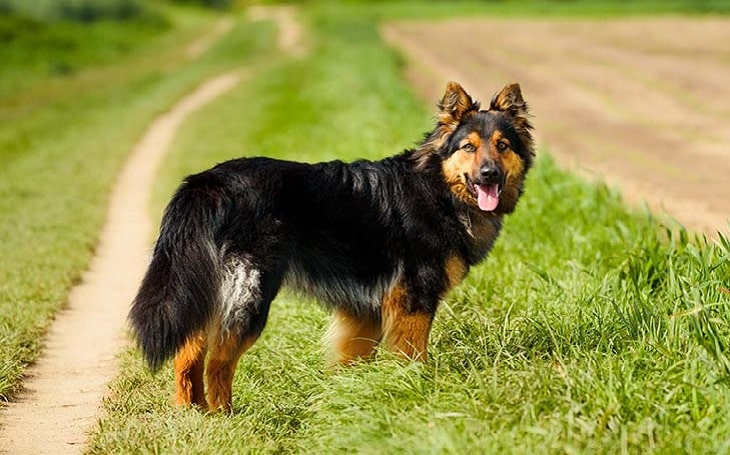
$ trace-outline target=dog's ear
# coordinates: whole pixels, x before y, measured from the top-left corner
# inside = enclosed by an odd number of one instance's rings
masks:
[[[520,85],[516,83],[506,85],[499,93],[497,93],[493,98],[490,104],[490,111],[499,111],[504,112],[513,117],[516,130],[525,148],[530,155],[534,155],[534,139],[531,133],[532,127],[529,117],[528,107],[522,96]]]
[[[458,83],[452,81],[447,84],[446,90],[442,99],[438,104],[439,112],[439,123],[443,125],[451,125],[455,128],[458,123],[463,119],[465,114],[471,111],[479,111],[479,104],[474,102],[470,96],[466,92]]]
[[[490,110],[497,111],[501,111],[507,113],[516,118],[522,117],[523,118],[528,116],[528,109],[522,95],[520,85],[517,83],[512,83],[507,85],[498,93],[492,98],[490,105]]]
[[[438,104],[439,111],[437,124],[433,131],[427,134],[423,142],[413,154],[412,157],[416,163],[417,168],[423,169],[431,163],[433,157],[437,157],[437,153],[444,145],[457,128],[466,115],[472,112],[478,112],[480,107],[479,103],[474,101],[458,83],[454,82],[448,82],[443,98]]]

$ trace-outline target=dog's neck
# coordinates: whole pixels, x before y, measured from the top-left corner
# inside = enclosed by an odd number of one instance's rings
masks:
[[[502,226],[502,215],[483,212],[470,207],[462,206],[457,212],[457,217],[468,235],[466,247],[470,265],[478,263],[483,259],[491,249],[496,238]]]

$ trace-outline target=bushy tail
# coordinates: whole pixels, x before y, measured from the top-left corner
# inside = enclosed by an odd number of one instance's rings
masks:
[[[152,259],[129,314],[129,319],[138,344],[150,368],[155,371],[182,346],[190,335],[204,327],[213,313],[219,293],[220,269],[219,251],[214,242],[214,235],[223,219],[221,193],[208,189],[191,187],[189,180],[177,192],[166,209]]]

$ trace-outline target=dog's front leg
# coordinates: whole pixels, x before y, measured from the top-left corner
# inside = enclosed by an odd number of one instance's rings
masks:
[[[371,358],[382,336],[381,323],[377,319],[365,316],[355,316],[349,311],[342,309],[337,309],[334,314],[332,324],[327,335],[331,351],[330,364],[351,364],[359,360]]]
[[[395,286],[382,302],[382,325],[386,346],[393,352],[408,359],[420,361],[427,361],[427,345],[434,315],[432,311],[420,308],[415,308],[410,301],[411,297],[404,286]]]

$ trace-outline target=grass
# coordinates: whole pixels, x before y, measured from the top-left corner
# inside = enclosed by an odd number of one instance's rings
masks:
[[[228,417],[172,407],[172,368],[152,377],[134,349],[123,354],[123,372],[112,386],[103,417],[91,438],[89,453],[353,453],[546,453],[727,453],[730,449],[730,352],[730,242],[722,236],[716,244],[662,226],[648,214],[627,209],[614,189],[587,183],[557,167],[543,149],[517,212],[510,218],[491,256],[442,304],[433,329],[430,360],[424,364],[405,364],[382,352],[375,361],[339,371],[325,371],[321,340],[328,318],[320,306],[285,293],[274,302],[267,330],[254,348],[241,359],[234,383],[234,414]],[[181,177],[232,157],[261,154],[304,161],[382,157],[408,147],[430,127],[431,114],[413,96],[401,78],[400,58],[381,44],[371,15],[352,15],[335,8],[312,8],[306,16],[314,48],[305,60],[285,60],[254,73],[245,85],[194,115],[176,142],[154,195],[160,212]]]
[[[427,8],[422,1],[414,0],[386,1],[351,0],[347,2],[350,13],[360,15],[366,15],[383,19],[399,19],[420,18],[439,19],[457,16],[482,15],[532,17],[570,17],[583,18],[587,17],[600,18],[657,15],[710,15],[730,13],[730,4],[725,0],[514,0],[506,1],[502,0],[480,1],[469,0],[447,1],[429,1]],[[335,11],[342,8],[337,3],[324,0],[310,3],[332,7]]]
[[[144,7],[135,0],[103,1],[92,3],[54,1],[14,2],[4,3],[0,0],[0,56],[3,63],[0,73],[0,97],[4,104],[13,102],[13,96],[51,78],[62,78],[70,76],[87,67],[111,62],[168,31],[172,24],[159,8]],[[60,13],[73,14],[82,11],[89,11],[94,20],[78,21],[71,17],[61,21]],[[128,11],[128,16],[114,17],[112,13]]]
[[[242,65],[266,46],[272,39],[272,27],[264,24],[236,28],[225,40],[200,59],[191,62],[185,53],[186,46],[211,27],[217,16],[181,9],[165,8],[169,27],[151,35],[137,35],[137,26],[114,25],[130,46],[125,52],[106,50],[116,42],[100,40],[92,29],[54,29],[76,46],[96,49],[78,51],[96,57],[80,62],[72,74],[37,73],[34,65],[27,66],[28,80],[12,91],[0,90],[0,209],[0,394],[4,400],[18,387],[25,366],[36,358],[41,347],[41,337],[56,311],[64,305],[70,287],[77,282],[92,256],[105,214],[108,193],[125,158],[152,119],[169,107],[206,77],[230,67]],[[23,64],[0,69],[0,86],[17,79],[14,70],[23,68]],[[33,52],[34,40],[13,43],[17,51]]]

